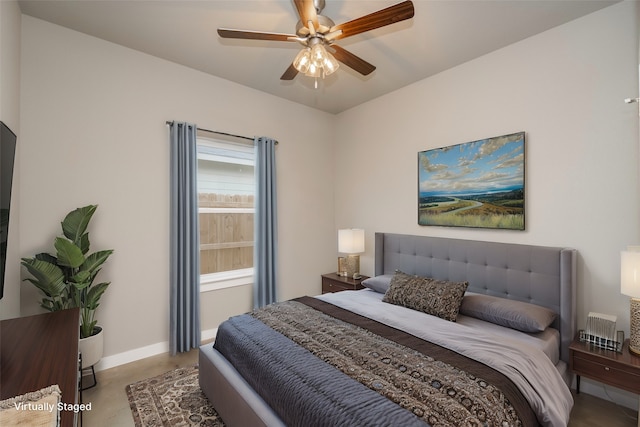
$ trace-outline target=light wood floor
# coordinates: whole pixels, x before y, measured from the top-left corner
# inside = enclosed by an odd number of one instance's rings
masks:
[[[174,357],[167,354],[152,357],[103,371],[97,373],[98,386],[83,392],[83,399],[85,403],[92,402],[91,410],[83,413],[83,427],[133,427],[134,425],[125,390],[127,385],[143,379],[155,376],[176,368],[197,363],[198,355],[197,349]],[[574,395],[575,403],[568,427],[638,427],[637,413],[629,409],[586,394]]]

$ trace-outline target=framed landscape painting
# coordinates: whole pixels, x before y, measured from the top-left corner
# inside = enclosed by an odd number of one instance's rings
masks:
[[[428,226],[445,226],[521,230],[525,230],[525,132],[517,133],[419,152],[418,157],[418,224]]]

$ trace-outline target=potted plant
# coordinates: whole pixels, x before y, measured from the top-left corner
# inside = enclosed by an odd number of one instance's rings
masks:
[[[90,245],[87,227],[98,205],[90,205],[70,211],[61,223],[63,235],[55,238],[54,246],[57,254],[40,253],[31,258],[22,258],[21,263],[33,277],[25,279],[43,292],[45,296],[41,301],[41,306],[50,311],[79,307],[81,312],[80,329],[80,350],[82,354],[82,367],[86,368],[98,362],[102,356],[102,328],[96,325],[95,313],[100,299],[111,282],[94,283],[95,279],[104,263],[114,250],[103,250],[88,254]]]

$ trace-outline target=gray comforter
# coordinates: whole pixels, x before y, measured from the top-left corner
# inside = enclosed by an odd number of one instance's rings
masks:
[[[218,330],[215,346],[228,360],[233,361],[234,367],[288,426],[410,426],[423,427],[427,425],[411,413],[358,382],[346,376],[250,315],[240,315],[232,318],[222,324]],[[272,369],[274,362],[280,369]]]

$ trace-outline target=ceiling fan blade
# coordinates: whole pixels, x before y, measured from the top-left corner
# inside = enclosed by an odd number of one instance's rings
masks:
[[[294,0],[294,2],[302,23],[306,27],[308,27],[308,23],[310,20],[313,24],[314,29],[317,29],[319,26],[316,9],[313,0]]]
[[[330,29],[331,32],[342,30],[342,33],[336,36],[334,40],[340,39],[375,29],[414,17],[414,7],[412,1],[408,0],[378,11],[342,24],[338,24]]]
[[[296,41],[297,36],[292,34],[274,33],[243,30],[237,30],[231,29],[219,28],[217,31],[220,37],[224,38],[243,39],[265,40],[278,41]]]
[[[367,75],[374,71],[376,67],[357,56],[346,50],[337,45],[333,45],[329,46],[334,50],[333,54],[336,59],[356,71],[363,75]]]
[[[291,64],[283,74],[280,79],[283,80],[290,80],[294,79],[298,72],[298,70]]]

